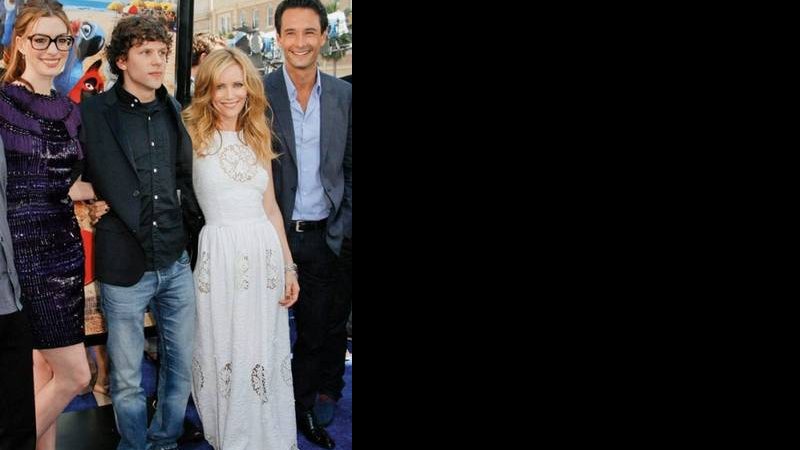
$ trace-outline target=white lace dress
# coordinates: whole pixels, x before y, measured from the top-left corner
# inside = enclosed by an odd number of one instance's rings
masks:
[[[263,196],[269,181],[267,171],[257,163],[254,152],[241,142],[236,132],[217,133],[208,156],[194,159],[193,172],[194,188],[207,222],[200,235],[198,262],[194,272],[197,298],[197,328],[193,366],[193,395],[199,411],[207,440],[217,450],[297,450],[294,399],[291,365],[288,311],[278,303],[284,293],[284,260],[278,235],[266,216],[263,206]]]

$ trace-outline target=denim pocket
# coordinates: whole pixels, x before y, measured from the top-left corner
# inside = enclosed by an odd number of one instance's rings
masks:
[[[191,263],[191,259],[189,256],[188,252],[184,250],[177,262],[180,264],[184,265],[188,265]]]

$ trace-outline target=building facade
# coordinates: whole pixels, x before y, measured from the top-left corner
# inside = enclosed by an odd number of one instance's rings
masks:
[[[232,38],[236,29],[246,28],[263,32],[275,31],[274,13],[281,0],[195,0],[194,5],[194,33],[204,32],[218,34],[228,38]],[[352,73],[352,49],[345,57],[335,62],[324,58],[320,58],[320,68],[325,72],[341,77]],[[352,11],[352,0],[339,0],[338,9],[344,11]],[[332,0],[323,0],[324,4],[329,4]]]

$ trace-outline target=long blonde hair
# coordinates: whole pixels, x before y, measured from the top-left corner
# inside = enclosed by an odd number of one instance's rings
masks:
[[[4,62],[7,69],[2,79],[2,85],[19,81],[29,85],[26,81],[21,79],[26,69],[26,65],[25,60],[18,48],[16,37],[25,37],[29,30],[36,24],[39,19],[46,17],[54,17],[60,19],[65,25],[68,31],[70,30],[70,24],[67,16],[61,4],[52,0],[30,0],[25,4],[20,0],[18,0],[17,8],[19,9],[11,38],[11,42],[10,46],[6,48],[3,56]]]
[[[239,115],[237,122],[237,130],[242,132],[245,142],[255,153],[259,162],[265,165],[277,156],[272,147],[272,135],[267,122],[266,111],[269,106],[259,74],[249,59],[241,50],[233,48],[213,50],[199,66],[195,82],[195,95],[190,106],[183,113],[184,122],[191,137],[196,154],[200,157],[205,156],[213,142],[213,136],[216,131],[219,119],[218,114],[212,103],[214,90],[224,71],[233,65],[237,65],[242,68],[244,75],[244,82],[247,92],[246,106]]]

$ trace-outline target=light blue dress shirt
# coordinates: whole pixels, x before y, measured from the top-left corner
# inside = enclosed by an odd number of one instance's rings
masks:
[[[325,193],[320,176],[321,152],[320,142],[321,120],[321,97],[322,93],[321,78],[318,69],[315,83],[305,112],[297,98],[297,90],[284,66],[283,71],[289,97],[293,123],[298,170],[298,186],[292,220],[322,220],[329,216],[332,205]]]

